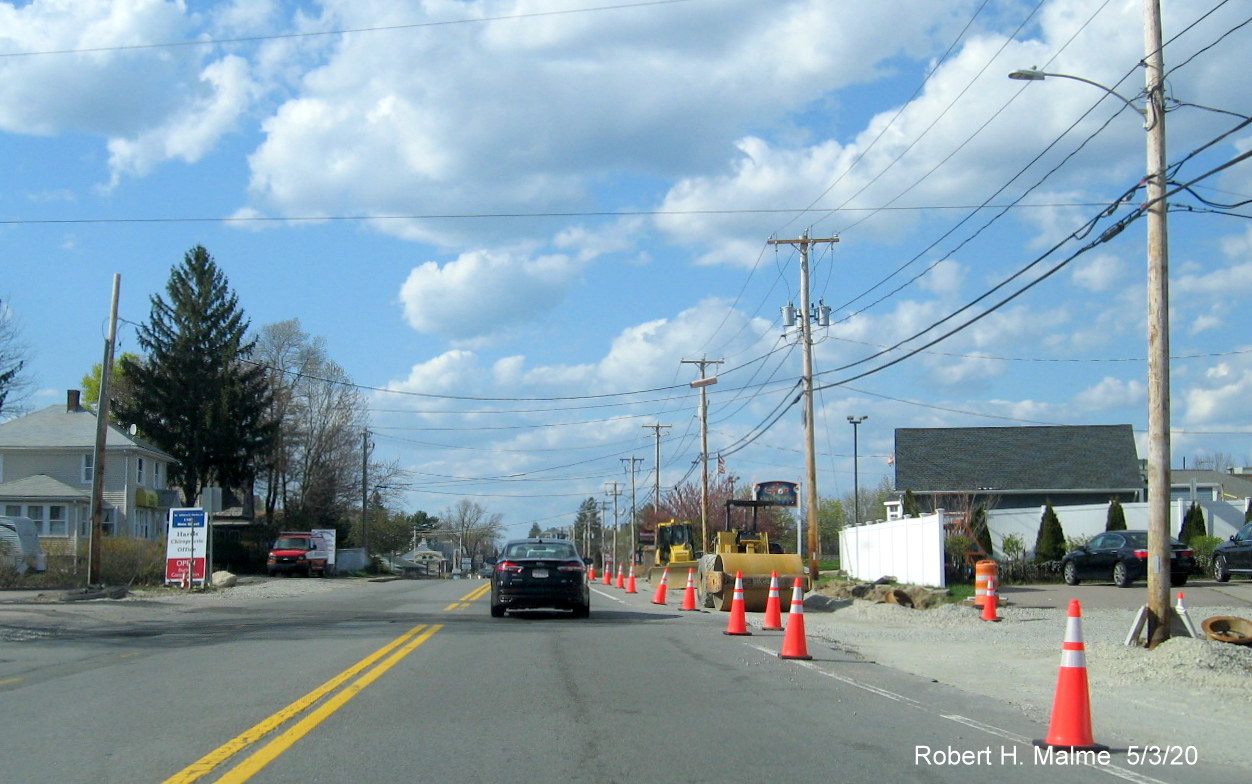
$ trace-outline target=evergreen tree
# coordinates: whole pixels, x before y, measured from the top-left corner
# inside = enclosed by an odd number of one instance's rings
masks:
[[[599,503],[595,497],[589,497],[581,503],[573,525],[573,537],[575,545],[579,550],[584,559],[594,560],[599,541],[600,521]]]
[[[980,503],[974,509],[971,516],[971,528],[974,533],[976,541],[989,559],[993,553],[993,542],[987,519],[987,509]]]
[[[1053,508],[1050,503],[1045,506],[1035,544],[1035,563],[1042,563],[1059,560],[1064,556],[1065,541],[1062,526]]]
[[[1178,538],[1183,543],[1189,545],[1196,539],[1207,535],[1206,525],[1203,510],[1197,503],[1193,502],[1184,519]]]
[[[1111,499],[1109,506],[1106,521],[1106,531],[1115,531],[1127,529],[1124,511],[1118,499]]]
[[[530,530],[529,528],[528,537],[531,538],[537,538],[541,536],[542,530],[538,523],[532,523]]]
[[[918,500],[910,488],[904,492],[902,513],[907,517],[912,517],[916,518],[921,516],[921,509]]]
[[[170,485],[181,489],[184,504],[193,505],[204,486],[250,488],[258,470],[258,456],[268,451],[276,433],[276,423],[266,417],[270,394],[262,367],[243,363],[255,345],[245,340],[248,324],[223,274],[203,246],[196,246],[186,253],[182,264],[173,268],[166,289],[168,300],[153,294],[149,322],[138,327],[138,342],[147,354],[141,361],[123,356],[120,362],[124,376],[132,383],[131,398],[112,400],[119,422],[136,425],[143,438],[177,459],[169,470]]]

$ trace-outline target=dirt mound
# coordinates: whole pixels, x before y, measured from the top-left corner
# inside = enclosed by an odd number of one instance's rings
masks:
[[[899,585],[888,582],[860,583],[836,580],[820,585],[814,593],[836,599],[858,599],[875,603],[889,603],[917,609],[929,609],[944,604],[949,594],[946,589],[937,589],[911,585]]]

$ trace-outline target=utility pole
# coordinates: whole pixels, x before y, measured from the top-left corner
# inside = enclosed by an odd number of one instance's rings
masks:
[[[823,304],[815,308],[810,302],[809,275],[809,246],[819,243],[835,243],[839,241],[838,237],[810,239],[806,231],[800,238],[787,240],[770,239],[768,244],[796,246],[800,253],[800,271],[801,303],[800,307],[801,337],[803,348],[803,386],[806,469],[808,489],[807,502],[807,519],[810,563],[809,570],[810,579],[814,585],[819,576],[818,557],[820,553],[818,529],[818,494],[816,478],[815,426],[814,419],[812,345],[811,321],[817,320],[822,326],[829,326],[829,308]],[[796,308],[790,304],[783,309],[785,327],[793,326],[796,315]]]
[[[1163,59],[1160,0],[1144,0],[1145,30],[1145,74],[1147,141],[1146,207],[1147,211],[1148,383],[1148,497],[1149,502],[1147,647],[1152,648],[1170,638],[1169,570],[1170,434],[1170,409],[1168,251],[1165,192],[1166,150]]]
[[[613,547],[614,559],[616,562],[618,555],[618,544],[617,537],[619,525],[618,498],[621,494],[617,482],[605,483],[611,486],[612,490],[606,490],[606,495],[612,496],[613,516]]]
[[[605,550],[604,522],[601,523],[600,548],[602,556],[602,560],[606,565],[611,561],[616,565],[616,552],[612,553],[610,557],[607,558],[604,556]],[[600,509],[602,522],[606,518],[608,509],[610,505],[610,501],[600,501],[598,504]]]
[[[858,426],[868,418],[868,415],[856,416],[849,415],[846,420],[853,426],[854,436],[854,506],[852,518],[853,525],[859,525],[859,465],[858,442]]]
[[[632,563],[634,562],[635,555],[638,544],[636,528],[637,511],[636,496],[636,464],[642,462],[642,458],[632,457],[630,458],[619,458],[623,463],[628,462],[629,467],[631,490],[631,511],[630,548]]]
[[[361,481],[362,489],[362,513],[361,523],[363,552],[365,556],[367,570],[370,562],[368,546],[368,462],[370,447],[369,432],[368,429],[362,431],[362,477]]]
[[[101,555],[103,536],[103,494],[109,411],[109,386],[112,373],[120,286],[120,274],[114,273],[109,322],[103,357],[96,415],[96,429],[93,462],[91,509],[91,533],[89,541],[88,576],[87,585],[102,585],[102,566]],[[192,569],[189,561],[188,570],[189,577]]]
[[[654,430],[655,446],[655,477],[654,500],[654,507],[658,521],[660,516],[659,509],[661,500],[660,491],[661,484],[660,479],[660,444],[661,430],[670,428],[672,426],[656,424],[654,425],[643,425],[644,428],[650,428]]]
[[[708,529],[709,482],[708,471],[708,440],[707,436],[708,420],[707,387],[718,382],[716,377],[706,377],[706,366],[711,365],[718,365],[723,364],[725,360],[708,360],[703,358],[699,360],[682,360],[681,364],[694,364],[699,365],[700,379],[691,383],[691,386],[700,389],[701,449],[702,477],[701,510],[701,551],[709,546]]]

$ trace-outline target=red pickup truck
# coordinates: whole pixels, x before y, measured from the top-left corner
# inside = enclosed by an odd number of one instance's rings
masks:
[[[306,576],[325,576],[328,570],[329,548],[322,536],[311,532],[282,532],[269,552],[267,560],[267,575],[302,573]]]

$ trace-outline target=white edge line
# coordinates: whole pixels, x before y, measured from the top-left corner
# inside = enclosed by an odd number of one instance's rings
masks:
[[[1013,742],[1029,746],[1033,742],[1022,736],[960,715],[939,713],[929,706],[911,698],[861,682],[852,678],[827,671],[809,661],[801,660],[790,660],[795,664],[809,669],[819,674],[877,695],[936,715],[940,717]],[[1087,766],[1115,777],[1140,784],[1168,784],[1162,781],[1125,768],[1110,764]],[[778,652],[751,643],[749,647],[775,657]]]

